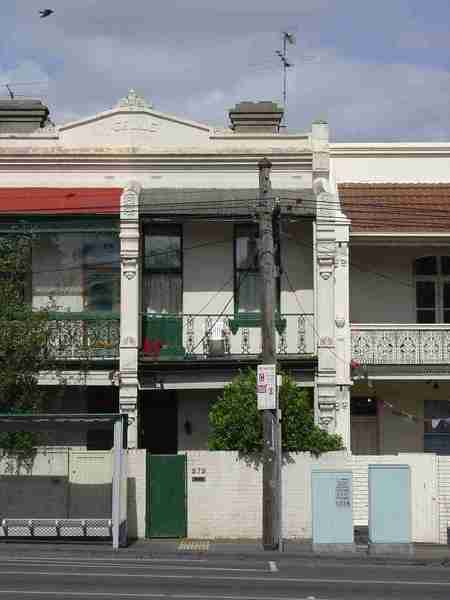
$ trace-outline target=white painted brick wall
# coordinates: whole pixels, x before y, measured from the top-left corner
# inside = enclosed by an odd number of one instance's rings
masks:
[[[283,468],[283,535],[287,538],[312,538],[312,510],[311,487],[311,471],[316,468],[350,470],[351,466],[350,459],[346,452],[330,452],[318,458],[313,457],[308,453],[291,454],[285,460]]]
[[[347,470],[353,471],[354,525],[368,525],[368,464],[407,464],[411,466],[412,494],[412,528],[413,542],[444,542],[444,526],[439,532],[439,523],[443,521],[438,512],[444,507],[447,511],[445,519],[450,518],[450,461],[442,461],[441,478],[447,477],[445,502],[438,503],[438,481],[437,458],[431,454],[405,454],[385,456],[353,456],[341,452],[327,454],[317,459],[307,454],[291,455],[283,470],[283,533],[286,538],[312,538],[311,473],[313,468]],[[261,468],[247,464],[233,452],[187,452],[188,536],[195,538],[261,538],[262,513],[261,509],[262,487]],[[192,481],[192,469],[205,469],[205,481]]]
[[[198,451],[187,453],[188,538],[253,538],[261,536],[262,507],[261,500],[261,469],[240,460],[237,452],[218,452]],[[205,469],[205,481],[192,481],[193,469]]]
[[[146,511],[146,450],[129,449],[127,452],[128,466],[128,470],[127,474],[128,478],[127,504],[128,516],[128,534],[131,539],[145,537]]]
[[[439,526],[439,539],[440,543],[447,543],[447,530],[450,520],[450,456],[438,456],[439,492],[440,519]]]
[[[437,458],[434,454],[416,453],[401,453],[397,455],[364,456],[358,455],[352,456],[353,471],[354,525],[368,525],[368,464],[408,464],[411,468],[411,486],[412,496],[411,500],[412,518],[412,533],[413,541],[419,542],[438,543],[440,539],[439,530],[439,511],[438,488]]]
[[[368,464],[407,464],[411,466],[412,480],[412,529],[414,541],[447,543],[447,524],[450,520],[450,457],[437,457],[433,454],[404,454],[384,456],[352,456],[342,452],[326,454],[317,459],[307,454],[290,455],[283,469],[283,531],[286,538],[310,538],[312,534],[311,483],[311,472],[313,468],[353,470],[354,525],[368,525]],[[210,539],[261,538],[262,508],[262,468],[240,459],[236,452],[189,451],[187,455],[187,489],[188,537]],[[131,538],[145,538],[146,508],[146,450],[128,450],[128,514],[129,534]],[[33,465],[32,475],[44,475],[63,476],[67,474],[67,449],[59,448],[39,453]],[[205,469],[205,481],[192,481],[192,469]],[[0,475],[6,471],[4,461],[0,466]]]

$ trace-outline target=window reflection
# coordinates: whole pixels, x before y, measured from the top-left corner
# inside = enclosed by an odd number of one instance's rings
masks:
[[[119,241],[117,233],[98,233],[94,232],[78,233],[67,232],[61,233],[39,233],[33,242],[32,257],[32,290],[33,306],[37,308],[49,307],[53,310],[77,312],[86,311],[118,311],[120,307],[120,262]]]

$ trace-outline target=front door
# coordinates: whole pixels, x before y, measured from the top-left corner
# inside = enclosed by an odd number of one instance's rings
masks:
[[[353,454],[364,455],[375,455],[379,453],[378,440],[378,431],[377,416],[368,416],[353,415],[351,418],[351,446]]]
[[[156,455],[147,453],[147,498],[146,531],[147,537],[156,538],[176,538],[185,537],[187,529],[186,514],[186,455]]]

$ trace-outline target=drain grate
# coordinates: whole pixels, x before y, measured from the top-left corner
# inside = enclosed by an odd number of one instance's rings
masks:
[[[210,542],[203,540],[184,540],[179,543],[178,547],[178,551],[206,552],[209,550]]]

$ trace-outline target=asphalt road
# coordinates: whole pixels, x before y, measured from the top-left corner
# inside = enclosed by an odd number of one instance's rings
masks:
[[[0,559],[0,600],[43,598],[86,600],[106,598],[114,600],[155,598],[186,600],[297,600],[309,598],[320,600],[351,599],[450,599],[450,566],[386,566],[314,559],[306,560],[284,557],[274,560],[247,558],[221,558],[207,555],[201,556],[164,558],[96,557],[69,556],[57,553],[52,556],[35,554],[21,557],[3,554]]]

